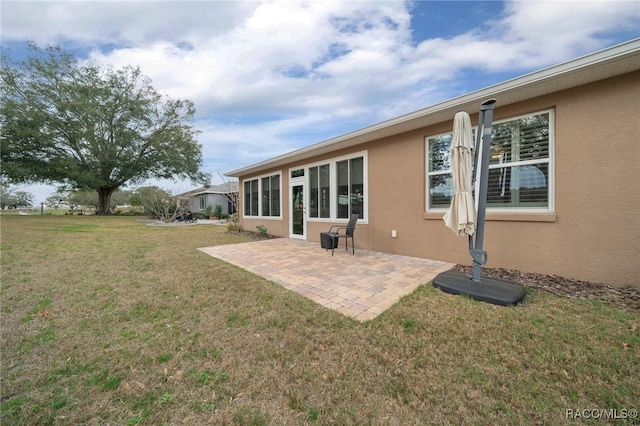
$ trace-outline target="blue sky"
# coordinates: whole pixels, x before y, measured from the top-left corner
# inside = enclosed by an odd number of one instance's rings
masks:
[[[640,4],[636,1],[486,1],[247,1],[3,1],[1,10],[2,44],[20,56],[28,39],[42,45],[59,45],[83,59],[90,59],[117,68],[127,65],[140,66],[144,74],[151,78],[155,88],[173,97],[193,100],[198,111],[195,125],[201,132],[197,140],[202,144],[205,161],[203,170],[214,175],[236,169],[479,89],[587,54],[640,36]],[[36,184],[25,189],[36,195],[35,203],[41,203],[55,188]],[[188,182],[150,182],[177,193],[195,187]]]

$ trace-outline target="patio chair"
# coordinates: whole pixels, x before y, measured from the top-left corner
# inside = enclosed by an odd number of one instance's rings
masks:
[[[330,227],[328,234],[333,238],[337,240],[341,238],[345,238],[345,250],[348,250],[348,240],[350,237],[352,244],[352,251],[355,255],[354,237],[354,233],[359,215],[357,214],[352,214],[348,223],[347,226],[339,226],[335,225]],[[332,246],[332,256],[333,256],[335,247],[337,247],[338,243],[330,245]],[[341,230],[345,232],[341,233]]]

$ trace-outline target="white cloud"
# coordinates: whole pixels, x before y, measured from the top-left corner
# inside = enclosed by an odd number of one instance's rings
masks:
[[[168,40],[176,43],[185,42],[197,42],[232,30],[258,3],[251,2],[227,1],[223,2],[197,1],[95,1],[88,0],[69,1],[48,1],[10,0],[2,2],[2,39],[31,40],[41,44],[54,44],[62,40],[92,45],[113,44],[135,45],[153,40]]]
[[[173,42],[162,40],[142,46],[137,46],[105,52],[94,50],[91,55],[93,59],[119,67],[133,63],[139,64],[145,73],[151,77],[156,85],[172,95],[193,99],[201,111],[241,111],[249,113],[267,108],[287,111],[348,107],[350,97],[346,90],[349,86],[370,84],[373,78],[384,84],[385,76],[398,65],[396,50],[409,41],[408,25],[409,17],[402,3],[391,3],[391,16],[381,13],[379,3],[341,2],[312,2],[302,5],[286,2],[267,2],[259,5],[239,26],[224,34],[217,35],[188,49],[182,49]]]
[[[574,56],[576,52],[589,52],[601,48],[608,43],[608,38],[612,33],[622,31],[635,31],[636,35],[640,35],[638,24],[640,17],[640,7],[636,1],[587,1],[533,2],[517,1],[506,4],[505,17],[497,23],[498,36],[514,49],[512,60],[506,66],[540,67],[565,60]]]

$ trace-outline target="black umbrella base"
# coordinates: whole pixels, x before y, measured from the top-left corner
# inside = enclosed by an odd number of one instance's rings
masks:
[[[506,306],[514,305],[523,299],[525,292],[524,288],[520,285],[515,283],[503,280],[485,277],[481,277],[479,282],[472,281],[471,276],[462,273],[449,271],[439,274],[433,281],[433,285],[445,292],[456,295],[466,295],[475,300],[483,301],[492,304]]]

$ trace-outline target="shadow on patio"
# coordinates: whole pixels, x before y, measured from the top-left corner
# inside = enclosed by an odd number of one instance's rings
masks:
[[[371,320],[383,312],[404,296],[414,291],[419,285],[429,283],[437,275],[452,268],[454,264],[425,259],[357,249],[355,255],[341,247],[331,257],[331,252],[321,249],[319,243],[285,238],[279,238],[254,242],[199,248],[200,251],[227,262],[281,285],[306,297],[325,307],[332,309],[360,321]]]

